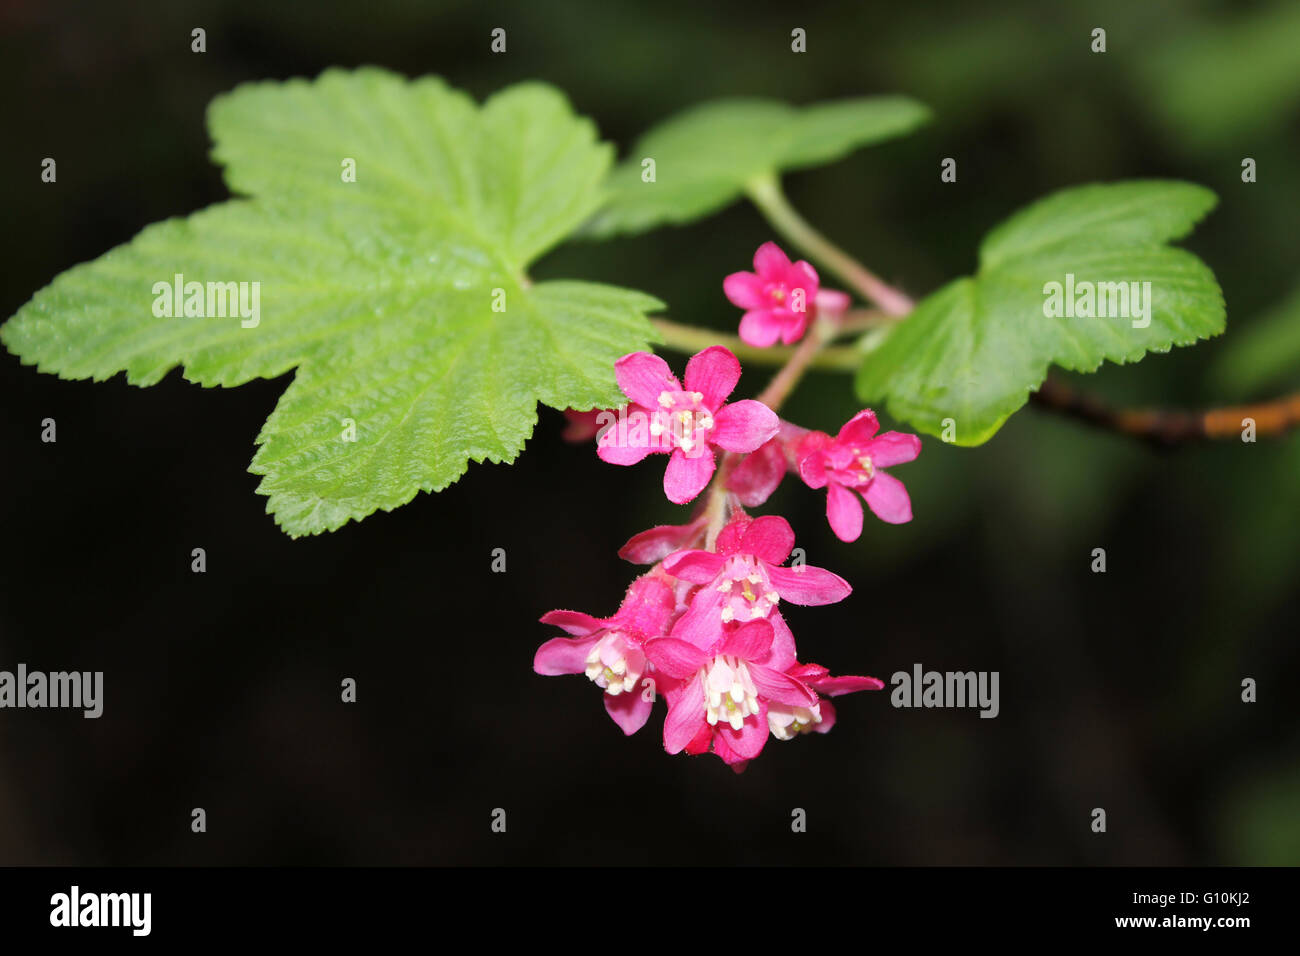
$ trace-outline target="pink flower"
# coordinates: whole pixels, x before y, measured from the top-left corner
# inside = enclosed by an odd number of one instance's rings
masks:
[[[813,707],[784,704],[770,704],[768,710],[769,728],[773,736],[780,740],[788,740],[800,734],[809,732],[826,733],[835,725],[836,713],[830,701],[819,699]],[[816,691],[831,697],[867,690],[883,690],[884,682],[876,678],[851,676],[832,677],[826,668],[816,664],[797,664],[787,670],[787,674]]]
[[[606,429],[598,440],[598,454],[606,463],[632,465],[654,452],[670,453],[663,486],[669,500],[680,505],[694,499],[708,483],[715,469],[715,447],[734,452],[751,452],[776,434],[779,424],[778,416],[759,401],[746,400],[725,404],[740,378],[740,363],[726,347],[713,346],[693,356],[687,364],[684,388],[672,374],[666,362],[650,353],[638,352],[621,357],[615,366],[618,383],[631,402],[617,424]]]
[[[731,763],[753,759],[762,749],[769,733],[768,706],[816,707],[816,695],[810,688],[784,671],[795,663],[792,652],[779,646],[770,622],[757,619],[729,632],[723,632],[706,648],[673,637],[653,639],[646,644],[647,655],[659,671],[682,682],[669,695],[669,709],[664,728],[664,749],[673,754],[688,748],[700,753],[703,734],[708,733],[716,751]]]
[[[833,572],[810,566],[781,567],[793,548],[794,535],[786,519],[771,515],[751,519],[742,513],[726,525],[718,536],[715,552],[696,550],[679,551],[665,559],[663,567],[671,575],[702,586],[692,600],[688,611],[676,622],[670,636],[704,647],[713,644],[724,625],[770,618],[778,644],[788,647],[792,664],[794,657],[794,641],[777,608],[780,599],[801,605],[823,605],[838,602],[852,593],[849,584]]]
[[[819,285],[819,278],[814,268],[803,259],[794,264],[774,242],[767,242],[760,246],[754,257],[754,273],[738,272],[726,277],[723,285],[725,295],[733,305],[746,310],[739,327],[740,337],[748,344],[760,347],[771,346],[781,339],[786,345],[797,341],[804,335]]]
[[[554,638],[544,643],[535,654],[534,671],[540,675],[584,674],[604,691],[603,698],[607,712],[625,734],[631,735],[641,728],[649,718],[655,695],[652,681],[645,687],[637,686],[648,669],[644,645],[649,640],[661,637],[668,632],[677,604],[674,588],[658,574],[652,573],[640,577],[630,586],[618,611],[610,618],[601,619],[579,612],[563,610],[550,611],[540,619],[542,623],[559,627],[574,636]]]
[[[768,347],[779,341],[790,345],[802,338],[810,320],[819,309],[835,313],[842,312],[848,307],[849,297],[843,293],[828,290],[819,294],[819,278],[814,268],[804,260],[793,263],[774,242],[761,245],[754,256],[754,273],[738,272],[726,277],[723,285],[725,295],[733,305],[746,310],[739,327],[739,335],[749,346]]]
[[[834,439],[822,432],[811,432],[800,444],[798,451],[800,476],[810,488],[828,488],[827,514],[832,530],[844,542],[854,541],[860,536],[863,522],[862,506],[854,492],[860,493],[876,516],[887,523],[904,523],[912,519],[910,499],[903,483],[882,470],[887,467],[911,461],[918,457],[921,447],[920,437],[893,431],[876,435],[879,425],[874,412],[864,409],[844,425]]]

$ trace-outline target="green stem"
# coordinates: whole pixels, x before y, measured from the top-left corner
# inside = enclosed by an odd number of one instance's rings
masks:
[[[886,313],[895,316],[904,316],[913,310],[915,304],[908,296],[884,282],[819,232],[801,216],[788,202],[775,175],[765,174],[750,181],[745,188],[748,196],[773,227],[787,239],[813,259],[833,273]]]

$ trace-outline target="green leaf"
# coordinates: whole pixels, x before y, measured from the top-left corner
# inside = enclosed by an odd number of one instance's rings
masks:
[[[582,409],[618,403],[612,362],[657,338],[644,313],[663,307],[654,297],[623,289],[566,280],[531,284],[523,270],[592,214],[612,155],[589,121],[576,117],[561,94],[545,85],[522,84],[500,92],[480,106],[434,77],[411,81],[380,70],[328,71],[315,81],[249,84],[213,101],[208,120],[231,190],[251,196],[148,227],[129,243],[57,277],[0,330],[5,345],[25,362],[67,378],[105,379],[122,370],[134,385],[154,384],[178,364],[193,383],[228,386],[298,370],[257,439],[260,447],[251,465],[278,523],[292,536],[329,530],[454,482],[472,461],[512,462],[536,425],[536,403]],[[247,309],[210,317],[157,315],[177,273],[188,283],[247,282]],[[355,182],[343,181],[348,160],[355,161]]]
[[[611,201],[583,231],[593,236],[644,231],[666,223],[682,224],[709,215],[741,198],[750,182],[785,171],[830,163],[860,147],[906,134],[929,119],[929,109],[909,98],[894,96],[842,100],[798,108],[776,101],[757,99],[725,99],[702,104],[661,124],[638,141],[630,155],[610,177]],[[643,182],[643,160],[655,160],[654,182]]]
[[[986,441],[1044,380],[1051,363],[1073,371],[1092,372],[1105,360],[1126,363],[1222,332],[1226,306],[1212,271],[1192,253],[1163,244],[1184,236],[1217,203],[1213,193],[1197,185],[1166,181],[1135,181],[1117,184],[1091,185],[1060,191],[1022,210],[990,233],[982,244],[977,275],[954,281],[925,299],[863,363],[857,378],[858,395],[868,402],[886,402],[890,414],[934,435],[944,435],[944,421],[951,418],[959,445],[977,445]],[[1078,291],[1084,283],[1151,283],[1138,286],[1147,312],[1140,318],[1130,303],[1129,314],[1087,318],[1045,315],[1046,283],[1065,283],[1069,273]]]
[[[1239,395],[1279,384],[1300,381],[1300,288],[1296,288],[1287,298],[1258,319],[1239,329],[1234,324],[1234,334],[1225,343],[1224,349],[1211,371],[1211,381],[1217,391]]]

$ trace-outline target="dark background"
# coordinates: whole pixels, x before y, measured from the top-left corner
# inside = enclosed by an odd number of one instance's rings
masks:
[[[765,510],[787,514],[811,563],[835,569],[856,586],[843,605],[788,611],[805,659],[884,678],[912,667],[1001,671],[1001,716],[981,721],[974,711],[892,709],[886,692],[844,699],[832,734],[776,743],[740,777],[712,757],[667,757],[656,727],[624,740],[585,680],[534,676],[530,657],[550,632],[535,621],[553,606],[610,614],[635,570],[613,555],[631,533],[684,515],[661,498],[659,466],[617,470],[558,438],[563,418],[547,409],[517,465],[475,467],[449,490],[318,538],[291,541],[275,528],[245,466],[284,380],[206,391],[172,374],[157,387],[57,381],[0,354],[1,668],[104,670],[105,716],[94,722],[67,711],[0,711],[0,864],[767,862],[1069,864],[1300,863],[1300,739],[1295,685],[1300,451],[1297,439],[1159,451],[1028,408],[983,448],[957,449],[927,438],[920,461],[896,470],[912,492],[916,521],[898,528],[871,521],[857,544],[840,544],[824,524],[822,497],[788,482]],[[0,316],[10,315],[59,272],[127,240],[148,223],[226,198],[202,119],[209,99],[245,80],[316,74],[329,65],[379,64],[412,75],[435,72],[480,97],[525,77],[554,82],[621,147],[671,112],[713,96],[756,93],[799,102],[879,92],[912,94],[937,112],[920,133],[786,180],[791,199],[809,218],[888,279],[919,295],[972,268],[979,237],[1009,213],[1052,189],[1088,181],[1174,175],[1210,186],[1222,203],[1186,244],[1215,268],[1230,307],[1225,339],[1092,376],[1087,385],[1118,401],[1191,407],[1258,397],[1215,376],[1230,341],[1295,287],[1300,23],[1296,3],[859,3],[762,13],[749,4],[263,2],[88,4],[2,0],[0,11],[5,231]],[[695,226],[552,252],[534,274],[610,281],[661,296],[678,319],[735,330],[720,282],[772,234],[753,209],[740,205]],[[805,425],[831,429],[857,409],[845,379],[813,378],[786,411]],[[940,184],[939,161],[958,157],[959,183]],[[1259,183],[1240,183],[1241,157],[1259,160]],[[39,182],[42,157],[58,159],[58,184]],[[489,32],[507,28],[508,53],[489,54]],[[808,30],[808,53],[788,52],[792,27]],[[1093,26],[1108,29],[1108,53],[1088,51]],[[359,702],[340,703],[342,678],[358,679]],[[1089,572],[1093,547],[1107,548],[1109,572]],[[208,833],[190,833],[191,808],[207,809]],[[1090,832],[1091,808],[1107,809],[1108,833]],[[790,833],[793,807],[808,810],[808,833]],[[1259,703],[1240,702],[1245,676],[1259,681]],[[207,549],[207,574],[190,573],[192,548]],[[189,52],[193,27],[207,29],[207,53]],[[44,417],[57,419],[58,443],[40,443]],[[508,810],[508,833],[489,831],[495,807]],[[508,553],[506,574],[489,572],[495,547]],[[751,396],[765,380],[756,367],[740,383]]]

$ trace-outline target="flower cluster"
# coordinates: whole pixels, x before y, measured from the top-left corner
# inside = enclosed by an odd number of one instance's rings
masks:
[[[827,489],[827,516],[835,535],[848,542],[862,534],[863,511],[859,495],[880,519],[894,524],[911,520],[911,504],[903,485],[883,469],[918,457],[919,438],[894,432],[879,434],[875,413],[863,409],[832,436],[782,421],[770,407],[756,400],[727,401],[740,380],[741,365],[732,351],[717,345],[692,356],[680,382],[661,358],[647,353],[630,353],[615,363],[616,378],[629,403],[617,410],[571,414],[566,439],[596,439],[599,458],[612,464],[632,465],[657,452],[669,455],[663,486],[668,500],[683,505],[708,492],[688,524],[657,526],[632,537],[618,553],[626,560],[650,567],[630,585],[618,610],[607,619],[569,610],[552,610],[540,620],[567,633],[546,641],[535,654],[533,670],[542,675],[583,674],[601,689],[606,711],[626,735],[646,725],[658,699],[667,702],[662,741],[668,753],[715,754],[738,772],[762,751],[770,736],[782,741],[832,728],[837,716],[829,698],[884,686],[876,677],[834,677],[821,665],[799,662],[794,635],[782,614],[782,604],[825,605],[845,600],[851,586],[834,572],[789,559],[795,546],[791,525],[780,515],[751,516],[746,509],[761,506],[789,472],[813,489]],[[728,296],[747,311],[741,325],[742,339],[795,342],[807,331],[808,312],[792,307],[811,300],[823,315],[840,315],[848,297],[818,289],[817,275],[807,263],[792,263],[770,242],[755,257],[756,273],[731,275],[724,285]]]

